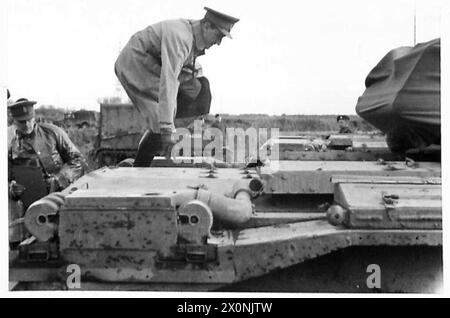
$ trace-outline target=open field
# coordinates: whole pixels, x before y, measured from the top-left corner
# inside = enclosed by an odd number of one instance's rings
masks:
[[[278,128],[280,132],[287,134],[300,131],[319,132],[330,132],[337,131],[336,115],[288,115],[272,116],[264,114],[243,114],[239,115],[227,114],[221,114],[223,123],[225,127],[240,128],[246,129],[250,127],[259,128]],[[95,147],[98,135],[98,125],[90,127],[79,129],[75,127],[70,127],[66,129],[70,137],[87,159],[90,168],[95,170],[96,166],[94,159],[95,151]],[[42,106],[36,110],[36,117],[46,121],[57,123],[61,121],[64,117],[65,110],[49,106]],[[362,119],[355,115],[350,115],[350,128],[356,132],[375,132],[375,128]]]

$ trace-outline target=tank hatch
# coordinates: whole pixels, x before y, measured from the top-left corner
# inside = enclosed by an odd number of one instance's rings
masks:
[[[340,221],[345,226],[351,228],[384,229],[441,229],[442,225],[441,184],[372,184],[350,183],[343,183],[341,184],[336,184],[335,197],[336,204],[331,207],[329,211],[329,218]]]

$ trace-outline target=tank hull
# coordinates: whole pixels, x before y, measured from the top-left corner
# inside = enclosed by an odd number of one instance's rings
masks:
[[[442,241],[442,232],[440,224],[440,164],[421,163],[411,168],[403,162],[392,162],[388,165],[380,165],[376,162],[311,162],[278,162],[276,171],[273,164],[254,170],[231,168],[103,168],[82,177],[65,193],[65,201],[59,212],[57,258],[48,253],[39,260],[31,259],[29,255],[41,255],[35,250],[25,250],[11,262],[10,281],[21,282],[15,288],[67,288],[67,266],[74,263],[81,268],[81,285],[83,289],[170,290],[213,290],[284,291],[431,292],[433,286],[442,280],[442,262],[439,258]],[[261,180],[264,186],[258,197],[253,200],[254,210],[249,220],[242,223],[223,225],[204,211],[205,206],[201,204],[185,211],[173,200],[187,191],[195,191],[201,201],[207,191],[230,200],[237,197],[235,184],[249,184],[253,180]],[[360,222],[331,224],[327,212],[329,207],[339,203],[353,219]],[[371,289],[362,284],[362,277],[369,278],[367,268],[371,263],[380,266],[383,287]],[[316,266],[311,260],[320,261],[324,256],[330,269],[321,274],[311,272]],[[293,267],[298,269],[295,282],[291,285],[280,283],[286,276],[280,270],[290,273]],[[399,271],[407,261],[413,262],[414,255],[424,255],[408,268],[410,275]],[[399,194],[398,202],[385,202],[381,200],[389,188],[389,197]],[[415,283],[411,283],[412,267],[416,273],[424,272]],[[365,199],[359,202],[354,187],[367,190],[360,192]],[[417,194],[429,193],[427,200],[415,200]],[[45,242],[52,246],[54,240],[39,243],[45,251]],[[349,268],[360,268],[351,277]],[[420,283],[429,277],[430,284]],[[214,211],[216,205],[209,203]],[[213,225],[205,226],[213,220]]]

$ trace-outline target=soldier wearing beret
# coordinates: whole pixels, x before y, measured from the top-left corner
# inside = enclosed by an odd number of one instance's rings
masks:
[[[205,50],[216,44],[219,46],[224,36],[230,37],[231,27],[240,20],[235,18],[205,7],[206,13],[202,20],[191,20],[183,19],[163,21],[152,25],[134,34],[121,52],[115,64],[115,73],[133,103],[145,118],[149,128],[141,139],[134,165],[139,168],[149,166],[155,154],[161,151],[167,155],[172,143],[171,135],[175,128],[174,123],[174,118],[193,117],[209,113],[211,98],[208,80],[199,73],[200,67],[196,61],[197,57],[204,54]]]
[[[338,115],[337,117],[337,121],[339,128],[339,134],[351,134],[352,132],[353,131],[349,128],[349,124],[350,118],[346,115]]]

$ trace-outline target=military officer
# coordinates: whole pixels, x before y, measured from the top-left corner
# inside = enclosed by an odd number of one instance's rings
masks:
[[[352,132],[353,131],[349,128],[349,124],[350,118],[346,115],[338,115],[337,117],[337,121],[339,128],[339,134],[351,134]]]
[[[191,20],[183,19],[163,21],[152,25],[134,34],[121,52],[115,64],[115,73],[131,100],[147,121],[148,129],[141,140],[135,161],[134,166],[139,167],[149,166],[155,154],[161,151],[167,154],[172,141],[171,136],[175,128],[174,123],[175,117],[193,117],[209,113],[211,98],[208,80],[199,73],[200,66],[196,62],[197,57],[204,54],[205,50],[215,45],[219,45],[225,35],[231,38],[230,32],[233,25],[240,20],[230,16],[205,7],[206,13],[202,20]]]

